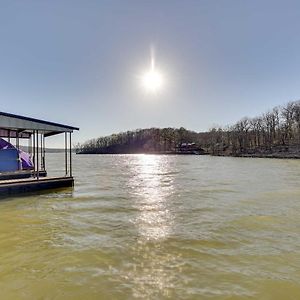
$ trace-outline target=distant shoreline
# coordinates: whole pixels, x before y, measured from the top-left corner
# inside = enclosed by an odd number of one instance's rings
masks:
[[[298,154],[289,153],[281,154],[283,153],[262,154],[238,154],[234,155],[216,154],[204,153],[200,154],[186,153],[181,153],[171,152],[167,153],[163,152],[139,152],[131,153],[133,152],[129,153],[77,153],[75,154],[82,155],[123,155],[136,154],[157,155],[177,155],[181,156],[185,155],[190,156],[201,156],[205,155],[206,156],[208,155],[214,157],[221,157],[242,158],[260,158],[279,159],[300,159],[300,153]]]
[[[65,151],[65,149],[63,148],[45,148],[45,152],[48,153],[64,153]],[[27,146],[20,146],[20,149],[26,152],[30,152],[31,150],[31,148]],[[74,153],[76,151],[75,148],[72,148],[72,152]],[[39,148],[39,152],[41,150],[40,146]],[[68,151],[69,153],[69,148]]]
[[[210,155],[212,156],[216,156],[231,157],[248,158],[263,158],[280,159],[300,159],[300,153],[298,154],[284,154],[275,153],[271,154],[248,154],[230,155]]]
[[[169,151],[171,152],[118,152],[120,153],[112,152],[99,153],[93,152],[79,152],[75,154],[82,155],[90,154],[93,155],[118,155],[137,154],[141,154],[160,155],[194,155],[198,156],[205,155],[211,155],[208,153],[184,153]]]
[[[77,152],[88,153],[149,153],[166,154],[178,154],[174,152],[192,152],[197,151],[216,156],[265,158],[292,159],[300,159],[300,100],[289,102],[282,106],[277,106],[263,114],[253,118],[246,117],[237,122],[233,125],[222,127],[217,126],[212,128],[207,132],[197,132],[185,129],[184,127],[176,128],[167,127],[163,128],[153,128],[138,129],[109,135],[89,140],[81,144],[79,143],[76,148]],[[194,153],[183,153],[184,155]]]

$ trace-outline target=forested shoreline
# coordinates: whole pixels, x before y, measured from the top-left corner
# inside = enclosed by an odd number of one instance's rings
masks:
[[[169,154],[178,153],[182,145],[189,144],[193,144],[196,149],[201,149],[203,154],[219,155],[226,156],[281,157],[300,158],[300,100],[290,102],[285,105],[275,107],[271,110],[257,117],[251,118],[245,117],[233,125],[224,127],[216,127],[212,128],[207,132],[196,132],[188,130],[184,128],[161,128],[139,129],[90,140],[82,144],[76,145],[76,152],[80,154],[108,154],[151,153],[162,153]]]
[[[145,153],[173,153],[177,151],[179,145],[186,143],[194,143],[198,145],[200,144],[199,133],[194,132],[183,128],[175,129],[177,128],[151,128],[149,129],[136,129],[138,130],[124,132],[108,136],[90,140],[81,145],[80,144],[76,146],[76,152],[82,154],[109,154],[113,153],[116,154]]]

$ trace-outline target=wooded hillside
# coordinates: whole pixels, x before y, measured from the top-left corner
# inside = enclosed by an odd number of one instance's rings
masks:
[[[224,127],[215,127],[206,132],[199,133],[182,128],[162,128],[138,129],[134,131],[128,131],[96,139],[90,140],[82,144],[77,145],[77,152],[85,154],[90,153],[161,153],[174,152],[178,146],[184,143],[196,143],[196,145],[206,150],[209,154],[218,155],[246,156],[250,155],[257,156],[265,156],[275,154],[278,156],[300,156],[300,101],[292,101],[283,106],[276,107],[260,116],[252,118],[245,117],[233,125]]]
[[[148,129],[138,129],[134,131],[129,131],[116,134],[87,141],[87,142],[81,145],[77,145],[77,152],[86,154],[91,153],[103,153],[101,154],[110,153],[151,153],[170,152],[175,151],[177,145],[184,143],[200,142],[200,134],[181,128],[177,129],[173,128],[165,128],[161,129],[157,128],[152,128]]]
[[[212,128],[208,134],[208,139],[202,142],[209,146],[211,154],[224,155],[239,155],[252,154],[259,155],[275,153],[285,155],[284,153],[297,154],[300,150],[300,101],[290,102],[283,106],[276,107],[260,116],[253,118],[249,118],[245,117],[232,126],[224,128]]]

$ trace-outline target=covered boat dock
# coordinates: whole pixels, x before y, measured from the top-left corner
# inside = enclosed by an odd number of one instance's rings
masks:
[[[79,128],[47,121],[23,116],[0,112],[0,138],[4,138],[8,145],[12,146],[0,150],[0,196],[4,196],[28,192],[32,192],[55,188],[70,187],[74,185],[74,181],[72,173],[72,134],[74,130],[79,130]],[[64,134],[64,142],[65,172],[64,176],[58,177],[47,177],[46,162],[46,138],[60,134]],[[20,141],[23,147],[25,141],[28,154],[21,150]],[[30,166],[24,170],[24,165]],[[11,145],[14,141],[14,146]]]

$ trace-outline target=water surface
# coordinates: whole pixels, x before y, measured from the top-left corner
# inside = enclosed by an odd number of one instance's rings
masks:
[[[83,155],[74,157],[75,188],[55,191],[38,195],[12,198],[0,201],[0,281],[1,299],[221,299],[300,299],[300,161],[293,160],[251,159],[198,156],[119,155],[117,156]],[[47,158],[49,175],[60,175],[64,167],[63,154],[49,154]]]

